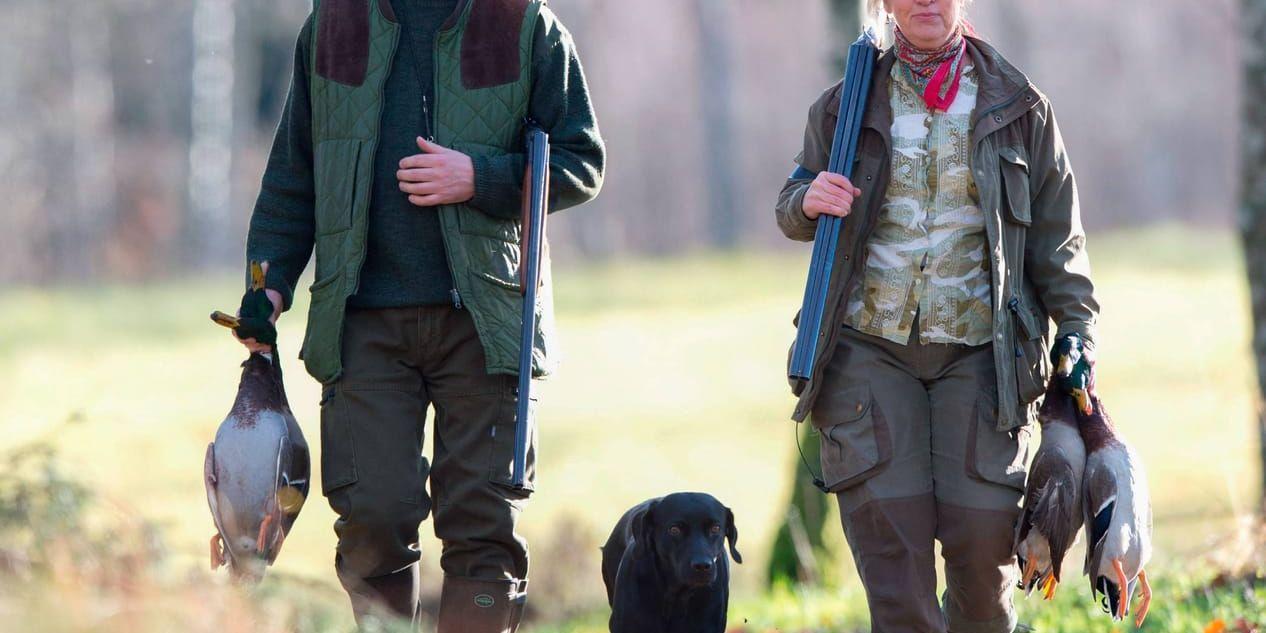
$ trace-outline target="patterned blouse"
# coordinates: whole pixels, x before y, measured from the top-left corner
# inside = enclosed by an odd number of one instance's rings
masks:
[[[892,130],[893,150],[891,179],[876,227],[866,246],[866,266],[848,301],[845,324],[860,331],[904,345],[909,343],[917,314],[921,343],[980,345],[991,342],[991,289],[984,218],[970,167],[971,118],[977,101],[977,80],[973,67],[964,69],[959,94],[947,112],[930,113],[903,64],[893,64],[890,98],[894,116]]]

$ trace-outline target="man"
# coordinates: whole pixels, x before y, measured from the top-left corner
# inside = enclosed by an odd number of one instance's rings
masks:
[[[529,119],[551,134],[550,209],[558,210],[591,200],[602,186],[605,152],[571,35],[540,0],[318,0],[298,39],[292,85],[249,228],[247,259],[269,262],[266,286],[279,314],[289,308],[298,278],[315,249],[316,276],[301,359],[324,387],[321,404],[322,490],[338,515],[336,569],[361,625],[380,610],[416,622],[420,523],[433,512],[444,578],[439,616],[440,633],[499,633],[516,630],[522,614],[529,570],[526,543],[514,530],[528,493],[510,488],[521,312],[519,222],[525,166],[523,129]],[[552,370],[552,307],[546,263],[534,350],[534,376]],[[434,406],[434,464],[421,455],[427,406]]]

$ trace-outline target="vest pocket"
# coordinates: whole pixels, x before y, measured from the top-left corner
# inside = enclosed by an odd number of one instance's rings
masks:
[[[1025,487],[1031,430],[1027,425],[1005,431],[997,430],[997,396],[985,389],[977,398],[976,413],[971,420],[971,428],[967,434],[966,461],[967,474],[975,479],[1009,487],[1022,493]]]
[[[823,481],[832,492],[840,492],[856,486],[881,472],[891,458],[891,441],[886,422],[875,402],[869,384],[855,386],[833,394],[823,393],[813,411],[812,420],[821,433],[821,449],[820,456]]]
[[[358,185],[359,163],[362,141],[351,139],[335,139],[320,142],[314,150],[314,183],[317,194],[315,204],[316,235],[320,236],[350,230]]]

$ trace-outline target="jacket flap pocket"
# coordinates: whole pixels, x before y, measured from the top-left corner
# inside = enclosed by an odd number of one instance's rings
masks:
[[[1029,174],[1029,164],[1017,149],[1013,147],[1003,147],[998,152],[1003,185],[1002,202],[1008,214],[1008,220],[1026,226],[1032,224]]]

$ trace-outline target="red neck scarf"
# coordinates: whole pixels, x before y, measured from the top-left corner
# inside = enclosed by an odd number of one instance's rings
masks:
[[[899,29],[895,29],[895,49],[898,58],[914,83],[922,92],[923,99],[931,111],[946,111],[956,98],[960,85],[966,52],[965,30],[971,27],[958,26],[944,46],[934,50],[918,49]]]

